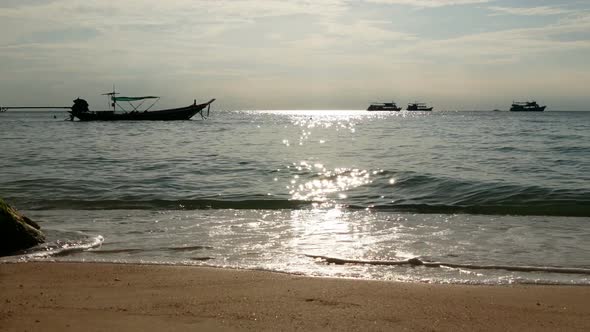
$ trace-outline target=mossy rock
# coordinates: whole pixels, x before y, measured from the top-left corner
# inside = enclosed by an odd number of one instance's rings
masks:
[[[22,215],[15,209],[6,203],[0,198],[0,256],[5,256],[34,246],[44,242],[45,238],[44,234],[40,231],[40,226],[27,217]]]

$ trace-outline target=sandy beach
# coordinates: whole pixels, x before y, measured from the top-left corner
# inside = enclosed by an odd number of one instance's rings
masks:
[[[475,330],[520,331],[590,330],[590,287],[576,286],[490,286],[440,285],[360,280],[316,278],[268,272],[180,266],[79,263],[19,263],[0,265],[0,331],[93,331],[248,330],[337,330],[341,331],[400,330],[425,331],[471,331]]]

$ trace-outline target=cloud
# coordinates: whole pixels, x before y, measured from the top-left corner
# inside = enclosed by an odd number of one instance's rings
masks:
[[[528,57],[533,57],[537,58],[562,52],[575,51],[590,51],[590,37],[588,33],[590,29],[590,13],[584,13],[569,16],[555,23],[540,27],[512,29],[474,34],[440,40],[421,40],[408,47],[405,51],[411,54],[424,49],[427,56],[439,62],[449,61],[465,64],[500,64],[517,63]]]
[[[493,0],[365,0],[365,2],[378,4],[405,5],[419,7],[430,7],[428,8],[460,5],[465,5],[487,3]]]
[[[120,27],[157,25],[162,26],[173,26],[177,29],[181,29],[191,26],[200,25],[198,30],[207,29],[215,24],[227,26],[251,23],[260,18],[297,15],[334,16],[347,8],[343,0],[327,0],[321,1],[299,0],[288,1],[270,0],[187,0],[165,1],[154,0],[98,1],[55,0],[51,2],[10,8],[0,8],[0,17],[15,20],[42,22],[46,25],[92,26],[106,30],[112,30]]]
[[[415,35],[387,29],[385,23],[380,21],[361,20],[355,21],[349,21],[345,23],[330,20],[319,23],[323,30],[308,37],[292,42],[291,46],[302,48],[319,49],[327,49],[339,46],[349,50],[352,53],[356,53],[351,49],[358,48],[386,47],[392,42],[401,42],[415,40],[417,39]]]
[[[558,15],[571,13],[574,11],[558,7],[543,6],[535,7],[502,7],[492,6],[487,8],[495,12],[494,16],[495,15],[507,15],[530,16],[541,16]]]

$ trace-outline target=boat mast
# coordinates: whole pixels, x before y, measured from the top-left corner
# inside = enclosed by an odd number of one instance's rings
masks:
[[[111,107],[113,107],[113,112],[117,111],[116,110],[116,104],[115,95],[120,94],[115,92],[115,86],[113,83],[113,91],[111,92],[102,94],[102,95],[106,95],[109,101]]]

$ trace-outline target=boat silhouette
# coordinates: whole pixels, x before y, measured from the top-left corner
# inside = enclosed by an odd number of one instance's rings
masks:
[[[432,111],[433,107],[426,107],[428,106],[424,103],[419,102],[415,102],[413,103],[409,103],[407,107],[407,111]]]
[[[391,102],[377,103],[373,103],[369,106],[367,110],[370,111],[400,111],[402,107],[398,107],[395,102]]]
[[[510,111],[515,112],[541,112],[545,110],[546,106],[540,106],[537,102],[533,100],[534,101],[518,102],[513,102],[511,106]]]
[[[151,110],[160,98],[156,96],[141,96],[137,97],[119,96],[114,87],[112,92],[102,94],[108,97],[112,110],[95,111],[91,111],[86,100],[78,98],[73,101],[74,105],[70,107],[58,107],[40,106],[28,107],[24,106],[12,107],[0,107],[0,110],[4,111],[8,109],[69,109],[70,116],[69,120],[73,121],[77,118],[81,121],[143,121],[147,120],[156,121],[188,120],[197,114],[200,114],[202,118],[208,118],[211,104],[216,100],[212,99],[204,103],[197,104],[196,100],[190,105],[183,107],[167,109]],[[148,107],[140,108],[148,99],[153,101]],[[129,103],[124,108],[121,102]],[[133,104],[138,102],[140,104]]]

